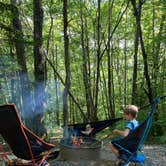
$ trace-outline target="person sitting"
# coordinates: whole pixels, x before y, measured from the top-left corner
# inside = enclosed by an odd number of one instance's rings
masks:
[[[86,135],[89,136],[93,130],[93,129],[90,124],[87,124],[86,126],[86,130],[84,131],[82,131],[80,132]]]
[[[124,118],[126,121],[126,125],[124,131],[119,130],[117,129],[113,130],[113,133],[118,135],[122,137],[125,137],[139,125],[137,120],[136,119],[138,112],[138,107],[134,105],[128,105],[124,111],[123,114],[124,112]],[[111,143],[110,142],[109,146],[114,154],[115,154],[118,158],[121,153],[122,155],[122,152],[117,148],[119,147],[117,147]],[[120,166],[121,164],[122,166],[124,161],[120,159],[119,163],[117,164]]]

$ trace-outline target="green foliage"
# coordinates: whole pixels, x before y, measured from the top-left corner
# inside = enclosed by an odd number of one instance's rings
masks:
[[[100,61],[100,72],[98,106],[97,114],[99,119],[105,119],[109,118],[108,89],[108,69],[111,68],[113,84],[112,100],[114,100],[114,110],[117,117],[122,116],[122,107],[131,103],[132,95],[133,72],[134,62],[133,58],[134,52],[134,46],[136,26],[135,18],[133,14],[133,9],[130,3],[126,13],[123,16],[110,42],[110,50],[111,66],[108,66],[108,53],[105,51]],[[90,80],[90,88],[92,92],[93,102],[95,97],[96,74],[97,54],[97,42],[98,38],[97,33],[98,7],[97,0],[91,1],[68,1],[68,29],[70,57],[71,78],[71,92],[83,110],[87,115],[86,90],[84,86],[83,69],[83,54],[81,37],[81,9],[84,29],[84,41],[86,53],[88,60],[87,66]],[[33,0],[22,1],[11,8],[11,3],[4,0],[0,4],[0,76],[0,87],[1,93],[0,102],[4,103],[5,99],[17,98],[21,106],[21,90],[15,82],[14,90],[19,94],[13,97],[11,91],[12,84],[10,78],[11,72],[15,77],[20,69],[17,63],[17,55],[15,47],[15,40],[12,38],[17,34],[22,35],[20,32],[14,32],[12,24],[13,19],[19,12],[19,17],[21,21],[23,31],[23,41],[25,48],[26,63],[29,77],[32,89],[34,88],[34,58],[33,47],[36,41],[33,41]],[[157,0],[152,1],[145,1],[142,8],[141,23],[142,30],[148,61],[149,74],[151,81],[153,93],[153,97],[165,95],[165,76],[166,70],[165,65],[166,61],[165,56],[165,12],[165,1]],[[64,81],[66,76],[64,57],[63,18],[63,1],[59,0],[44,0],[42,4],[44,12],[43,39],[43,50],[46,52],[49,59]],[[47,105],[48,114],[46,114],[45,122],[51,136],[55,134],[57,129],[56,120],[56,115],[55,111],[57,108],[56,101],[58,96],[60,120],[61,125],[63,122],[63,100],[62,96],[64,87],[53,71],[53,69],[46,60],[46,89],[48,94]],[[100,50],[102,54],[106,47],[107,41],[117,23],[119,16],[123,11],[126,5],[126,1],[116,0],[112,7],[112,11],[110,21],[110,34],[108,34],[109,3],[107,1],[101,1],[100,22]],[[137,81],[137,90],[136,105],[141,106],[148,104],[147,92],[147,85],[144,73],[144,67],[141,49],[139,44],[138,50]],[[165,129],[165,103],[161,102],[160,105],[159,115],[158,120],[152,124],[157,127],[159,131],[155,134],[156,131],[152,131],[149,139],[156,138],[159,142],[164,143]],[[83,118],[78,108],[69,96],[69,122],[82,122]],[[141,121],[147,116],[148,109],[140,112],[138,119]],[[55,91],[55,86],[58,81],[58,92]],[[116,126],[122,128],[122,122]],[[108,128],[106,132],[110,132]]]

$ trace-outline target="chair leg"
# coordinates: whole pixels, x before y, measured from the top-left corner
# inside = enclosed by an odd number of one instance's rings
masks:
[[[147,166],[153,166],[152,162],[147,158],[146,158],[144,162],[144,165]]]

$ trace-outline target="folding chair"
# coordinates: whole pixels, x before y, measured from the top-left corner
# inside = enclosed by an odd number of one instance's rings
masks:
[[[17,109],[15,105],[13,104],[8,104],[4,105],[0,105],[0,133],[6,142],[7,142],[11,149],[14,155],[18,157],[20,159],[27,160],[28,162],[28,166],[32,165],[39,166],[43,164],[50,154],[54,155],[54,159],[55,158],[57,157],[59,153],[59,149],[56,148],[55,145],[47,143],[40,138],[24,126],[20,117]],[[23,164],[21,165],[25,165],[27,164]],[[17,165],[16,162],[15,165]]]
[[[156,108],[157,103],[160,101],[160,98],[155,98],[152,104],[151,110],[148,116],[134,131],[130,132],[128,136],[118,139],[112,141],[112,144],[119,149],[120,154],[118,158],[124,160],[123,166],[127,165],[127,164],[132,162],[133,163],[138,163],[143,166],[146,165],[152,166],[152,164],[150,161],[141,150],[147,136],[149,132],[151,125],[152,121],[152,117]]]

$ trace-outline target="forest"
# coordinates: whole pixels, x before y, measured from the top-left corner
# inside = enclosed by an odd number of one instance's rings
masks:
[[[61,0],[1,0],[0,5],[0,104],[13,103],[17,106],[24,122],[27,126],[40,136],[57,134],[56,130],[63,125],[75,123],[88,122],[114,118],[122,116],[123,108],[129,104],[135,104],[141,109],[138,118],[141,121],[146,117],[150,109],[150,104],[156,96],[162,97],[166,95],[166,49],[165,45],[166,37],[166,13],[165,15],[166,4],[166,0]],[[160,102],[154,116],[153,127],[149,140],[159,143],[166,143],[165,123],[166,119],[165,108],[166,110],[166,101],[164,97]]]

